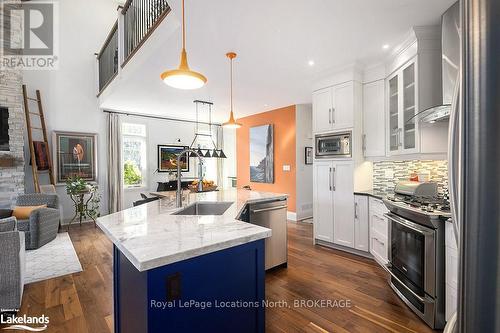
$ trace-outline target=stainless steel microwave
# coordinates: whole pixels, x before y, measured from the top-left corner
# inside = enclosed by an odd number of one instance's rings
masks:
[[[315,158],[341,158],[352,157],[352,152],[351,148],[352,142],[351,138],[352,136],[352,132],[344,132],[340,133],[336,133],[316,135],[315,138]]]

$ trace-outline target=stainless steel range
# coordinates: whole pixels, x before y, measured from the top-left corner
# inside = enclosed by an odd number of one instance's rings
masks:
[[[394,195],[386,198],[384,202],[390,212],[385,215],[390,222],[389,233],[390,245],[388,270],[391,276],[390,285],[403,301],[433,329],[443,329],[445,322],[445,240],[445,222],[450,216],[448,200],[438,198],[437,184],[430,182],[425,183],[413,182],[402,182],[397,184]]]

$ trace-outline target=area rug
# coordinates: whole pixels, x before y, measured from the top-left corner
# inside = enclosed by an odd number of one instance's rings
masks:
[[[82,271],[81,265],[74,248],[68,233],[59,233],[54,240],[38,249],[26,251],[26,267],[25,284],[36,282],[56,277],[78,272]]]

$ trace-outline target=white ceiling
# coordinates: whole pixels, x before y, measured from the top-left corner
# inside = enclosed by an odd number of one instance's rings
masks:
[[[101,107],[111,109],[189,119],[196,117],[192,100],[197,99],[210,100],[215,103],[215,121],[224,121],[227,116],[229,105],[229,63],[224,53],[231,51],[238,53],[234,66],[234,92],[235,116],[239,117],[293,104],[311,103],[312,82],[323,73],[339,67],[356,62],[365,65],[381,61],[390,53],[391,49],[403,40],[412,26],[439,24],[441,14],[456,0],[215,0],[186,0],[187,32],[187,50],[190,67],[208,77],[207,86],[195,91],[182,91],[168,87],[158,78],[161,72],[178,66],[180,50],[180,0],[171,0],[172,11],[159,28],[125,68],[121,75],[101,98]],[[392,46],[387,50],[381,49],[384,44]],[[308,66],[308,60],[314,60],[314,66]]]

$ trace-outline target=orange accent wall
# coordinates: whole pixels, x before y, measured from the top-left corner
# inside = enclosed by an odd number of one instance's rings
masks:
[[[288,211],[292,212],[296,212],[296,131],[295,114],[296,110],[295,105],[290,106],[261,113],[237,119],[243,126],[236,131],[237,169],[237,184],[239,189],[245,185],[250,185],[253,190],[264,191],[289,194],[288,203]],[[258,126],[267,124],[272,124],[274,133],[274,183],[270,184],[250,182],[250,171],[249,162],[250,158],[249,131],[250,127]],[[290,171],[283,171],[283,165],[290,165]]]

